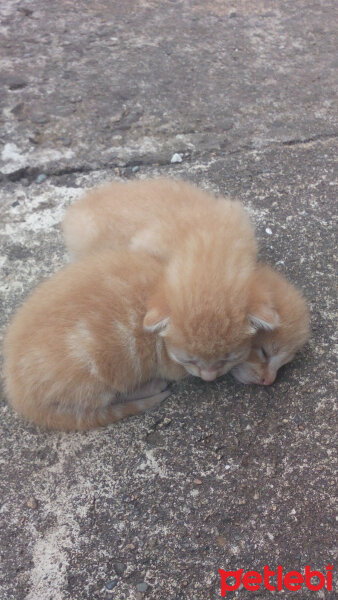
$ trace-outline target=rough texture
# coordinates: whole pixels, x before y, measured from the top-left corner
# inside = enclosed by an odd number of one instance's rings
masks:
[[[262,255],[304,289],[312,311],[313,339],[292,364],[284,368],[272,388],[241,386],[229,377],[207,385],[193,379],[174,387],[172,396],[155,411],[99,431],[80,434],[47,433],[24,423],[2,401],[0,407],[1,462],[0,593],[1,600],[139,600],[220,599],[219,569],[262,569],[265,564],[303,571],[306,564],[325,572],[325,565],[334,562],[335,413],[333,336],[335,303],[334,286],[335,183],[334,162],[338,126],[334,123],[335,1],[291,0],[85,1],[2,1],[0,98],[1,106],[1,319],[4,326],[15,308],[40,279],[59,268],[66,260],[59,227],[65,206],[77,198],[83,189],[110,179],[159,175],[182,176],[212,190],[239,196],[250,211],[257,226]],[[244,590],[226,594],[231,598],[270,598],[272,593],[263,589],[254,593]],[[300,599],[333,597],[324,589],[319,592],[279,592]],[[174,153],[180,154],[183,162],[170,162]]]

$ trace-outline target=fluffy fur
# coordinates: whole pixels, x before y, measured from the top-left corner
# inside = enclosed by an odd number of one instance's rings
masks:
[[[191,373],[209,381],[221,375],[246,358],[249,351],[252,337],[257,329],[274,329],[278,322],[278,316],[273,308],[269,291],[263,283],[257,286],[255,272],[257,247],[253,229],[246,213],[240,203],[226,199],[220,200],[188,183],[161,179],[141,181],[125,184],[113,183],[93,191],[68,210],[63,226],[66,243],[73,256],[78,258],[106,247],[117,248],[125,246],[135,250],[144,250],[163,261],[163,274],[149,302],[144,327],[164,338],[171,357]]]
[[[279,316],[279,325],[274,331],[259,331],[253,338],[251,351],[246,361],[234,368],[232,372],[235,378],[243,383],[252,383],[269,385],[274,382],[279,368],[292,360],[297,351],[308,341],[310,332],[309,315],[308,309],[304,298],[299,290],[291,284],[281,275],[268,266],[261,265],[257,270],[257,281],[262,280],[271,291],[273,304]]]
[[[166,390],[166,380],[177,380],[186,375],[185,369],[169,358],[163,338],[142,328],[149,292],[157,282],[163,268],[155,258],[138,253],[107,251],[68,266],[38,287],[18,311],[9,327],[4,343],[4,370],[7,393],[12,406],[26,418],[44,426],[61,429],[85,429],[107,424],[155,405],[170,393]]]
[[[113,182],[91,190],[87,194],[68,209],[63,224],[63,233],[68,250],[74,259],[78,259],[92,252],[106,248],[117,249],[130,246],[134,249],[144,249],[165,261],[172,257],[173,251],[188,234],[196,230],[208,231],[210,215],[219,208],[218,218],[225,220],[230,219],[229,226],[237,224],[238,218],[243,221],[237,236],[239,240],[244,226],[248,237],[246,243],[250,253],[255,253],[256,247],[252,229],[247,216],[239,203],[225,199],[219,200],[214,196],[187,182],[161,178],[124,183]]]

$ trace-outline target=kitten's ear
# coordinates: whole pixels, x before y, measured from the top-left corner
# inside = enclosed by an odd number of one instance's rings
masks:
[[[268,304],[263,304],[256,308],[253,314],[249,314],[249,324],[251,332],[254,333],[259,329],[263,329],[267,331],[271,331],[275,329],[280,324],[279,316],[277,312],[273,307]]]
[[[152,307],[146,314],[144,318],[143,324],[143,328],[147,331],[152,332],[163,332],[169,321],[169,316],[163,313],[159,307]]]
[[[143,323],[143,327],[145,331],[156,332],[160,335],[164,335],[166,327],[169,322],[169,310],[164,296],[161,291],[157,291],[150,300],[148,304],[148,310],[144,318]]]
[[[273,289],[270,277],[264,265],[258,265],[253,275],[250,293],[250,299],[248,309],[248,320],[251,333],[254,333],[261,329],[268,331],[273,331],[280,323],[278,312],[275,310],[273,298]]]

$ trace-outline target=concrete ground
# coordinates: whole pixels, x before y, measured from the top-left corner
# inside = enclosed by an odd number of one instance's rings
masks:
[[[0,600],[204,600],[221,598],[219,568],[262,571],[264,565],[303,571],[306,564],[325,573],[325,565],[335,562],[335,361],[333,351],[335,300],[335,159],[338,129],[335,120],[335,90],[337,6],[335,0],[94,0],[47,2],[40,0],[3,0],[0,5],[1,199],[1,320],[4,327],[13,311],[37,282],[63,265],[67,259],[59,229],[65,207],[86,189],[102,181],[164,175],[187,178],[206,188],[239,197],[249,209],[256,224],[262,256],[303,288],[312,312],[312,337],[309,345],[281,373],[272,388],[244,386],[227,377],[209,385],[192,379],[175,386],[171,397],[152,412],[95,432],[67,434],[43,431],[25,423],[1,399]],[[280,595],[300,599],[334,597],[325,588],[315,593],[304,588],[297,592],[280,591]],[[226,595],[230,598],[271,598],[271,592],[263,588],[255,592],[243,589]],[[173,153],[181,154],[182,163],[170,163]]]

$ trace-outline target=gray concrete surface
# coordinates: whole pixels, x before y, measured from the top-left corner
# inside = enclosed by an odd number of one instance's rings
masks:
[[[65,207],[87,188],[106,180],[159,175],[181,176],[212,190],[239,196],[249,209],[257,226],[262,255],[304,289],[312,311],[312,341],[281,374],[272,388],[241,386],[229,377],[207,385],[192,379],[174,388],[172,396],[155,411],[99,431],[75,434],[44,432],[22,422],[1,399],[0,600],[180,600],[220,599],[219,569],[262,569],[265,564],[303,571],[305,564],[325,572],[325,564],[335,563],[335,357],[333,353],[335,304],[335,231],[337,124],[334,118],[337,4],[332,0],[166,0],[84,1],[3,0],[0,5],[1,197],[1,320],[3,328],[14,310],[36,283],[67,261],[59,226]],[[334,597],[324,589],[316,593],[305,590],[281,593],[299,599]],[[243,590],[226,594],[230,598],[270,598],[272,593],[264,589],[254,592]],[[169,163],[174,152],[182,153],[182,163]]]

